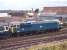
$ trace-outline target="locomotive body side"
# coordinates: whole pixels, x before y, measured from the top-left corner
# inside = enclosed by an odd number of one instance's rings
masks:
[[[43,21],[41,22],[28,23],[24,24],[22,22],[20,25],[19,32],[31,32],[36,31],[40,31],[43,30],[41,31],[50,30],[55,30],[60,28],[60,26],[58,22],[54,21]]]

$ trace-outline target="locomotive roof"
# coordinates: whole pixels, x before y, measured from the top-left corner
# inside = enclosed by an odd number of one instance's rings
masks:
[[[38,23],[47,23],[58,22],[60,20],[56,19],[50,20],[45,20],[39,19],[41,20],[26,20],[21,23],[31,23],[33,24]]]

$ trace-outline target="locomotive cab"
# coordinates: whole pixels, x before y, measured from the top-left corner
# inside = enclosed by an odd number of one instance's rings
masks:
[[[3,32],[8,32],[9,31],[9,27],[7,26],[0,26],[0,33]]]
[[[9,26],[0,26],[0,37],[9,37],[10,35],[9,30]]]

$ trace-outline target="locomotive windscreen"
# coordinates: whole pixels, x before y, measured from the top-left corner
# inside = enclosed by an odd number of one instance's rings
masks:
[[[0,31],[3,31],[4,29],[5,28],[0,26]]]

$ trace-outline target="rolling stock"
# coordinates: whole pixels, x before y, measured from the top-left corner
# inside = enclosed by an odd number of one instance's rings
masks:
[[[32,35],[32,32],[38,32],[42,31],[53,30],[60,30],[61,27],[62,29],[62,25],[60,21],[58,20],[39,20],[37,21],[33,20],[31,21],[26,21],[22,22],[18,25],[10,26],[6,25],[8,26],[5,25],[6,26],[1,25],[3,26],[0,26],[0,37],[10,37],[12,35],[17,35],[21,34],[30,33],[30,31]],[[35,34],[37,33],[33,33]]]
[[[62,27],[62,23],[58,20],[42,20],[40,21],[28,21],[20,24],[20,25],[19,29],[18,27],[16,31],[19,33],[23,33],[21,34],[28,33],[38,32],[43,31],[47,31],[52,30],[50,31],[54,30],[52,31],[56,30],[60,30]],[[36,33],[34,33],[34,34],[35,34]]]

